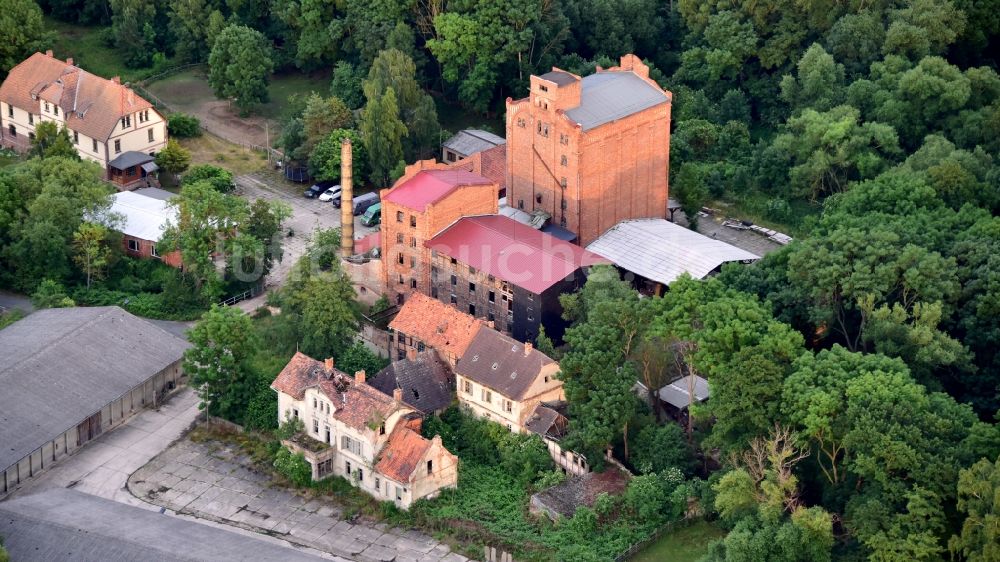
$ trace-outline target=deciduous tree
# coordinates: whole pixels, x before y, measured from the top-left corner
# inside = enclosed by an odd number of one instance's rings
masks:
[[[215,40],[208,60],[209,66],[209,83],[217,97],[233,99],[235,104],[244,114],[257,104],[267,102],[269,98],[268,89],[269,77],[274,68],[271,44],[259,31],[240,25],[230,25],[223,30]]]
[[[247,363],[255,352],[259,342],[250,317],[237,307],[226,307],[214,305],[187,334],[192,346],[184,354],[184,370],[191,378],[191,384],[196,390],[201,400],[199,407],[210,414],[240,421],[239,415],[252,396],[255,382]]]
[[[360,130],[361,135],[368,157],[372,182],[381,187],[385,187],[391,182],[393,170],[403,158],[403,139],[407,132],[407,128],[399,117],[399,111],[395,92],[390,88],[383,93],[369,100],[364,110]]]

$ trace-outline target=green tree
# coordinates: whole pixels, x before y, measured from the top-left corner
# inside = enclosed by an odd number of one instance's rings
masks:
[[[407,140],[405,153],[410,160],[420,156],[426,156],[430,148],[436,148],[440,127],[437,120],[436,106],[430,96],[422,90],[416,80],[416,68],[412,58],[397,49],[388,49],[380,52],[372,64],[367,78],[363,83],[363,89],[367,100],[372,101],[390,88],[396,94],[400,119],[407,125]]]
[[[312,481],[312,467],[305,459],[303,453],[294,453],[283,447],[277,451],[273,464],[275,469],[295,485],[301,487],[307,487]]]
[[[109,243],[109,231],[104,225],[90,222],[83,222],[74,234],[74,260],[84,273],[86,277],[87,289],[91,287],[92,278],[104,278],[104,268],[108,266],[113,254],[113,250]]]
[[[76,304],[67,294],[65,287],[61,284],[50,279],[43,279],[39,284],[36,290],[31,296],[32,305],[37,309],[74,307]]]
[[[259,31],[240,25],[229,25],[216,38],[209,57],[209,83],[218,98],[231,98],[244,115],[254,106],[269,101],[267,86],[269,82],[269,77],[274,68],[271,44]]]
[[[190,152],[181,146],[178,142],[173,139],[169,139],[166,145],[156,156],[155,162],[160,169],[170,175],[172,182],[176,183],[176,176],[187,169],[190,164],[191,158]]]
[[[50,40],[50,36],[46,32],[42,11],[34,0],[11,0],[6,2],[4,8],[0,14],[0,36],[5,38],[0,47],[0,78],[6,77],[7,71],[29,56],[32,52],[42,50]]]
[[[183,177],[181,183],[182,186],[197,182],[206,181],[211,184],[213,188],[221,193],[230,193],[235,187],[232,172],[223,168],[209,164],[203,164],[192,167]]]
[[[263,278],[270,273],[274,264],[281,261],[283,253],[282,246],[282,223],[292,216],[292,208],[280,201],[268,201],[264,199],[257,199],[250,205],[248,218],[241,232],[258,242],[259,252],[247,257],[258,263],[244,263],[244,271],[259,272],[259,278]]]
[[[80,158],[71,138],[68,129],[64,127],[60,129],[55,121],[43,121],[35,127],[35,136],[31,141],[30,156],[43,158],[57,156],[79,160]]]
[[[197,117],[182,113],[173,113],[168,116],[168,131],[171,136],[178,138],[190,138],[202,135],[200,121]]]
[[[142,67],[149,66],[152,62],[155,49],[156,35],[154,27],[154,20],[157,10],[157,4],[152,0],[109,0],[112,14],[112,34],[117,48],[124,56],[127,65],[131,67]]]
[[[960,534],[951,537],[948,545],[951,552],[962,556],[970,562],[984,562],[1000,559],[1000,460],[992,462],[986,459],[982,459],[971,467],[960,471],[958,485],[958,509],[965,515]]]
[[[309,157],[310,174],[317,180],[326,180],[335,181],[340,179],[341,169],[341,156],[342,140],[346,138],[350,139],[352,143],[352,163],[353,177],[359,178],[364,177],[365,166],[367,157],[365,147],[360,135],[356,131],[348,129],[336,129],[316,145]]]
[[[363,77],[351,63],[346,61],[339,61],[334,67],[331,83],[330,92],[332,96],[340,99],[351,109],[360,109],[364,102],[364,95],[362,87]]]
[[[213,10],[213,4],[203,0],[178,0],[170,3],[169,19],[172,33],[176,36],[174,46],[178,59],[187,62],[201,62],[207,60],[213,44],[209,39],[209,29],[208,22]]]
[[[400,119],[396,95],[391,88],[369,101],[364,109],[359,131],[368,156],[368,161],[371,173],[371,181],[380,187],[385,187],[392,181],[392,171],[403,157],[402,140],[407,133],[407,128]]]
[[[346,32],[343,19],[336,3],[322,0],[276,0],[271,7],[272,13],[288,30],[287,36],[289,52],[294,56],[294,63],[300,68],[308,70],[330,65],[338,59],[339,47]]]
[[[297,299],[301,304],[301,317],[302,351],[313,356],[335,356],[351,347],[358,330],[357,315],[354,290],[348,277],[336,267],[333,271],[319,273],[306,280]]]
[[[664,425],[649,425],[640,430],[634,441],[631,459],[633,465],[645,474],[658,473],[672,467],[688,473],[691,467],[692,455],[686,437],[680,425],[668,422]]]
[[[819,112],[827,111],[840,104],[844,97],[844,67],[836,62],[817,42],[809,48],[796,65],[797,71],[795,76],[787,75],[781,81],[782,98],[795,110],[809,108]]]
[[[311,153],[317,144],[330,136],[334,131],[342,129],[351,129],[354,123],[352,112],[341,100],[335,97],[324,98],[312,92],[307,99],[301,117],[304,139],[302,150],[307,154]]]
[[[242,418],[242,410],[253,395],[253,381],[248,364],[259,343],[251,318],[237,307],[222,307],[214,304],[188,333],[188,339],[192,345],[184,354],[184,368],[201,400],[199,407],[209,414],[240,422]]]

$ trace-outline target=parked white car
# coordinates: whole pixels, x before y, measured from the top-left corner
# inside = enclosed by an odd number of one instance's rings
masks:
[[[342,189],[340,185],[336,185],[331,187],[321,194],[318,199],[323,202],[327,202],[332,200],[340,196]]]

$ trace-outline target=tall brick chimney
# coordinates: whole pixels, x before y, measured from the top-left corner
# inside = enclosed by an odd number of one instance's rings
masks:
[[[402,401],[402,389],[397,387],[393,391],[393,400],[399,403],[403,402]]]
[[[120,76],[114,76],[110,79],[113,83],[117,84],[119,84],[121,83]]]
[[[73,65],[74,63],[74,59],[72,58],[67,58],[66,60],[66,64],[69,65]]]
[[[355,382],[358,384],[362,384],[366,382],[366,374],[365,370],[360,370],[355,372]]]
[[[53,50],[49,49],[51,50],[47,50],[45,54],[49,57],[53,57]]]
[[[341,202],[341,249],[342,257],[346,258],[354,255],[354,230],[353,197],[352,158],[352,146],[350,138],[343,138],[341,146],[341,185],[342,189]]]
[[[524,355],[526,356],[530,354],[533,349],[533,344],[530,342],[525,342],[524,345]]]

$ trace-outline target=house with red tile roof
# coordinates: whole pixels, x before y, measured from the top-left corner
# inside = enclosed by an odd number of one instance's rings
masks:
[[[295,453],[301,453],[312,467],[313,480],[341,476],[376,499],[390,502],[405,510],[416,500],[437,496],[441,489],[457,487],[458,458],[443,447],[439,435],[429,440],[420,434],[422,416],[416,408],[404,402],[401,388],[389,396],[367,384],[365,371],[358,371],[353,377],[336,369],[331,358],[320,362],[298,351],[270,385],[278,394],[279,421],[302,420],[303,432],[282,443]]]
[[[81,158],[95,162],[107,170],[107,179],[122,189],[132,189],[152,184],[156,167],[153,161],[156,154],[165,147],[167,140],[166,121],[161,113],[116,77],[109,79],[94,75],[75,65],[72,59],[62,60],[53,57],[52,51],[35,53],[11,69],[0,89],[0,145],[20,151],[28,150],[37,125],[46,121],[55,122],[59,128],[66,128]]]
[[[472,340],[481,329],[487,327],[487,323],[473,317],[423,294],[415,293],[401,308],[389,325],[389,335],[390,355],[400,359],[415,356],[426,349],[436,350],[440,357],[452,368],[465,353]]]
[[[589,267],[598,264],[611,264],[609,260],[580,247],[502,215],[464,216],[426,242],[425,246],[431,250],[430,295],[471,315],[494,323],[494,327],[522,342],[536,340],[543,325],[548,336],[559,342],[565,329],[559,295],[574,292],[583,284]]]

